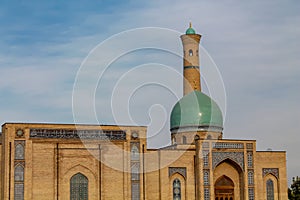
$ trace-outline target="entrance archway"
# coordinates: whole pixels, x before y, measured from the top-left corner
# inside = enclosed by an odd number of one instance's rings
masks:
[[[215,183],[215,200],[233,200],[234,198],[234,184],[232,180],[228,177],[224,175],[223,174]]]

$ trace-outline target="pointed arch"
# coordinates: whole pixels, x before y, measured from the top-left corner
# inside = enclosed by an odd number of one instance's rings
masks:
[[[19,163],[14,168],[14,199],[16,200],[20,199],[24,199],[24,167],[23,165]]]
[[[248,171],[248,185],[254,185],[254,175],[253,171]]]
[[[234,189],[235,185],[234,183],[228,176],[224,175],[223,175],[216,180],[215,185],[215,194],[216,198],[223,199],[223,198],[228,199],[228,197],[230,198],[234,198]]]
[[[17,182],[23,182],[24,180],[24,167],[20,164],[19,164],[15,166],[14,173],[14,180]]]
[[[183,175],[179,173],[174,173],[170,178],[170,195],[172,200],[185,200],[186,198],[186,183],[185,179]]]
[[[70,200],[71,198],[71,191],[67,192],[66,191],[66,187],[69,191],[71,187],[71,178],[75,175],[79,173],[85,176],[88,180],[88,199],[97,199],[99,195],[97,192],[99,187],[100,187],[99,183],[97,182],[98,178],[97,174],[96,176],[96,171],[94,171],[86,166],[79,164],[78,164],[71,167],[63,173],[63,178],[60,183],[59,192],[60,195],[62,199],[65,199]]]
[[[214,167],[215,168],[223,163],[228,163],[236,168],[236,169],[239,173],[243,173],[243,161],[239,162],[237,161],[241,159],[233,157],[227,156],[229,157],[225,157],[222,159],[217,160],[219,161],[214,161],[214,160],[212,161],[216,163],[213,163]]]
[[[139,149],[136,145],[132,145],[131,150],[131,160],[139,160]]]
[[[24,160],[25,158],[25,154],[24,145],[20,143],[17,143],[15,147],[15,159],[18,160]]]
[[[203,179],[204,185],[209,185],[209,171],[207,170],[206,169],[203,173]]]
[[[244,174],[242,169],[241,166],[234,161],[229,158],[227,158],[218,164],[214,170],[214,176],[213,174],[214,179],[214,183],[216,183],[216,180],[220,180],[219,178],[224,177],[222,178],[227,177],[234,183],[233,186],[233,192],[235,192],[231,195],[233,199],[245,199],[243,198],[244,190]],[[222,190],[218,190],[219,188],[215,186],[215,194],[216,196],[216,192],[220,191]],[[221,197],[225,198],[224,196],[220,195],[214,197],[219,197],[219,200]]]
[[[270,173],[264,177],[264,196],[266,199],[267,200],[276,200],[280,199],[279,197],[280,191],[278,185],[278,181],[277,177]]]
[[[96,178],[96,174],[93,173],[89,168],[84,166],[80,164],[76,164],[78,165],[73,166],[67,170],[66,174],[72,174],[70,175],[80,172],[85,174],[89,173],[87,174],[92,174],[94,178]]]

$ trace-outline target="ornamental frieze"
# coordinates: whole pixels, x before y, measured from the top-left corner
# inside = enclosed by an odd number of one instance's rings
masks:
[[[115,130],[78,130],[58,129],[30,129],[30,138],[41,138],[62,139],[87,139],[108,140],[126,140],[126,132],[121,130],[113,131]]]

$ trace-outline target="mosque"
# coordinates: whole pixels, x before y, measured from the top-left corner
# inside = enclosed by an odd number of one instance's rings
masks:
[[[33,123],[6,123],[2,125],[1,143],[0,188],[1,199],[14,200],[115,200],[123,199],[140,200],[282,200],[288,199],[287,194],[286,151],[256,151],[256,140],[223,139],[223,118],[221,110],[215,101],[201,91],[199,60],[199,45],[201,37],[190,25],[185,34],[181,35],[184,55],[183,64],[184,82],[184,95],[174,106],[171,113],[170,124],[170,137],[172,142],[170,146],[157,149],[147,149],[147,127],[139,126],[65,124]]]

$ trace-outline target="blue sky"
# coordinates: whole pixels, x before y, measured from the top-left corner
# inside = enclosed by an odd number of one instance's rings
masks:
[[[225,138],[257,139],[259,149],[287,150],[289,180],[293,176],[299,175],[298,146],[300,139],[300,62],[299,58],[300,52],[300,2],[295,0],[237,1],[176,1],[10,1],[3,1],[0,8],[0,95],[0,123],[16,121],[73,123],[72,102],[72,92],[75,79],[82,62],[92,49],[111,36],[134,28],[159,27],[184,32],[191,20],[196,30],[203,35],[201,43],[217,65],[223,79],[227,98],[226,117],[224,134]],[[110,110],[111,91],[121,76],[135,66],[154,62],[170,66],[180,72],[182,63],[179,58],[163,51],[146,49],[139,51],[131,52],[115,61],[98,87],[96,96],[98,121],[105,124],[115,123],[112,115],[107,114]],[[164,116],[166,121],[160,139],[149,139],[149,146],[154,147],[168,144],[168,113],[176,99],[173,94],[154,88],[147,88],[147,97],[144,93],[136,94],[136,99],[130,103],[133,117],[138,124],[147,125],[151,120],[148,114],[150,108],[154,119]],[[157,67],[151,70],[146,70],[147,74],[136,72],[139,77],[147,78],[155,77],[160,80],[166,77]],[[165,108],[153,110],[151,105],[162,104]],[[173,42],[175,47],[181,48],[179,39]],[[111,46],[107,51],[113,51],[119,46]],[[130,87],[131,82],[126,82],[123,86]],[[181,93],[181,85],[176,92]]]

